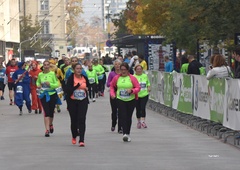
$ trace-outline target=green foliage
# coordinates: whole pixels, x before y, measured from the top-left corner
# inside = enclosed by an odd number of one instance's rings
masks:
[[[137,22],[138,15],[140,15],[142,20],[141,22],[146,26],[145,33],[149,32],[149,30],[161,35],[165,36],[168,42],[174,41],[178,48],[184,49],[191,53],[196,53],[196,45],[198,40],[208,40],[212,46],[217,46],[220,40],[225,43],[228,49],[232,49],[233,47],[234,34],[240,32],[240,5],[239,0],[134,0],[129,0],[126,10],[122,13],[125,17],[123,22],[118,28],[126,26],[127,21],[129,20]],[[133,25],[129,25],[125,30],[128,30],[128,33],[133,33],[135,29]],[[142,10],[138,10],[137,6],[141,6]],[[139,28],[139,23],[135,25]]]

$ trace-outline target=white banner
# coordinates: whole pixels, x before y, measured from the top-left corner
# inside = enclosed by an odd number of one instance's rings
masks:
[[[236,79],[233,79],[225,81],[226,83],[225,97],[224,106],[224,110],[223,125],[234,130],[240,130],[240,80]]]
[[[194,107],[193,108],[193,115],[196,116],[201,117],[201,118],[210,120],[210,110],[209,105],[208,88],[208,82],[205,76],[194,75],[193,80],[194,78],[194,82],[193,101],[194,99],[193,103]]]
[[[158,90],[159,102],[162,104],[164,104],[164,83],[163,85],[164,80],[164,78],[163,80],[164,76],[163,72],[158,72]]]
[[[172,73],[173,77],[173,87],[172,85],[173,95],[172,108],[177,109],[178,107],[179,100],[181,91],[182,79],[182,78],[181,74],[177,73],[178,72],[174,72]]]

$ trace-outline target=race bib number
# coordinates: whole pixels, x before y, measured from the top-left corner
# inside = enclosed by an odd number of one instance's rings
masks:
[[[130,98],[130,94],[128,93],[126,89],[121,89],[120,92],[120,94],[119,94],[121,98],[126,99]]]
[[[22,82],[22,77],[21,79],[22,74],[19,74],[18,77],[19,81],[17,82]]]
[[[46,90],[50,89],[50,85],[47,85],[45,82],[41,84],[42,86],[42,90]]]
[[[99,80],[103,79],[104,75],[102,74],[103,75],[99,75],[98,78]]]
[[[2,71],[0,74],[0,78],[4,78],[4,73]]]
[[[14,72],[10,72],[10,77],[11,79]]]
[[[62,87],[59,87],[55,89],[58,95],[61,94],[63,94],[63,90]]]
[[[89,78],[89,83],[91,84],[95,83],[95,79],[93,78]]]
[[[86,98],[86,94],[85,90],[75,90],[73,93],[73,95],[74,99],[78,100],[82,100]]]
[[[23,87],[21,86],[17,86],[16,89],[16,93],[23,93]]]
[[[141,91],[142,90],[146,90],[147,86],[145,82],[140,82]]]

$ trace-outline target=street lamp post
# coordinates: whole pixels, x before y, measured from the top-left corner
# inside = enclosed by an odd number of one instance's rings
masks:
[[[31,41],[31,39],[29,39],[22,41],[21,43],[20,41],[19,50],[19,59],[21,62],[22,57],[21,53],[22,55],[21,49],[21,45],[26,42]]]

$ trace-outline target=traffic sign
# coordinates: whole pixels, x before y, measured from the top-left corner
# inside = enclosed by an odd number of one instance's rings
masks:
[[[106,46],[108,47],[112,47],[113,45],[111,41],[109,40],[106,41]]]

